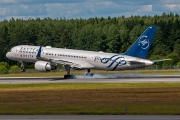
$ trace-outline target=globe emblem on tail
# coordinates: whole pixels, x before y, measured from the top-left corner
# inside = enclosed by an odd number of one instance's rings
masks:
[[[143,49],[147,49],[149,46],[149,40],[147,36],[141,36],[138,41],[138,46],[139,46]]]

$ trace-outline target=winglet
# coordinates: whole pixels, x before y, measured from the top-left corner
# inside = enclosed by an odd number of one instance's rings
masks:
[[[42,46],[41,45],[39,49],[36,57],[41,57]]]

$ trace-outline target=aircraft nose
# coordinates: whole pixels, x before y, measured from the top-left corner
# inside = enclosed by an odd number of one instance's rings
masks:
[[[6,52],[6,57],[9,58],[10,58],[11,54],[9,51],[7,54]]]

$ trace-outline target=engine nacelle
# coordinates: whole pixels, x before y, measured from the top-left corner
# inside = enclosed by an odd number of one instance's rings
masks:
[[[49,64],[51,63],[44,61],[37,61],[34,66],[36,70],[43,72],[50,71],[51,70],[55,70],[56,68],[56,66],[53,66]]]

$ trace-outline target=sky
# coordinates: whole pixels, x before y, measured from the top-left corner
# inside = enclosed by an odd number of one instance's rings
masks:
[[[160,15],[164,12],[168,14],[171,12],[175,14],[180,14],[180,0],[0,0],[0,20],[8,20],[12,18],[29,19],[40,18],[42,19],[48,17],[55,19],[56,18],[63,18],[70,19],[83,18],[85,19],[97,17],[102,17],[107,18],[108,16],[113,17],[118,17],[123,16],[128,17],[136,15],[141,15],[139,16],[148,15],[152,16],[156,15]]]

